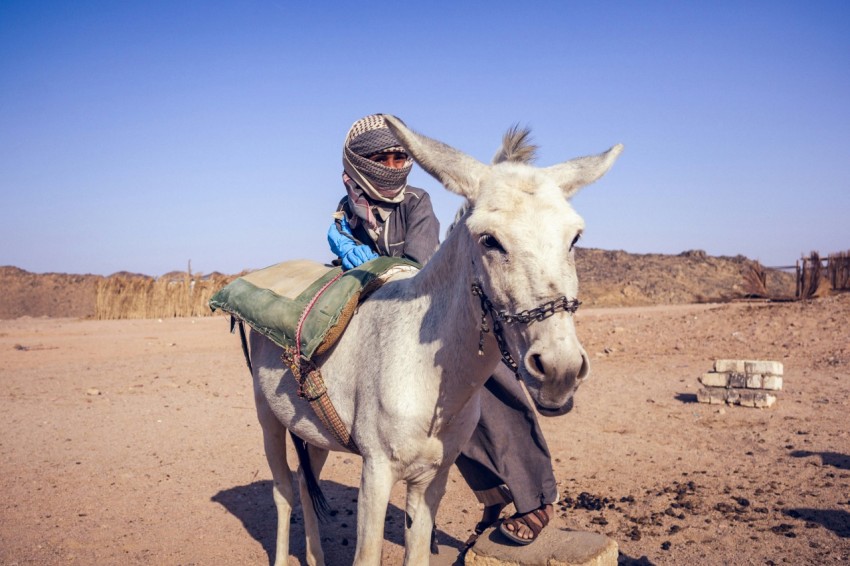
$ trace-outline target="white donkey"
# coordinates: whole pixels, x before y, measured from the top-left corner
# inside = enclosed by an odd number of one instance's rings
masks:
[[[362,304],[338,344],[316,360],[327,385],[329,397],[364,458],[358,502],[356,564],[380,565],[386,512],[392,486],[401,479],[407,483],[404,564],[429,564],[431,531],[451,466],[479,420],[479,391],[502,358],[503,349],[517,364],[519,373],[539,411],[547,416],[561,414],[588,370],[588,359],[576,336],[573,318],[578,285],[573,250],[585,223],[566,200],[583,186],[598,179],[609,169],[623,148],[620,144],[597,156],[584,157],[546,168],[532,167],[510,148],[502,148],[490,166],[444,144],[411,131],[398,119],[387,115],[388,126],[421,167],[451,191],[466,198],[470,206],[428,264],[414,276],[402,275],[383,285]],[[298,397],[296,381],[281,361],[281,348],[254,331],[250,339],[256,403],[268,461],[272,472],[278,519],[275,565],[281,566],[288,561],[290,516],[295,496],[284,449],[287,429],[308,443],[310,462],[317,476],[330,450],[345,450],[322,425],[306,401]],[[309,499],[303,473],[300,478],[309,565],[324,563],[316,513]]]

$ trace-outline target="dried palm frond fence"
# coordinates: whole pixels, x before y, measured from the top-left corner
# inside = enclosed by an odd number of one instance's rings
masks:
[[[837,291],[845,291],[850,290],[850,251],[830,254],[826,259],[822,259],[818,252],[812,251],[808,257],[804,257],[797,261],[796,266],[797,279],[796,296],[801,299],[810,298],[822,293],[828,288]]]
[[[759,262],[755,262],[749,265],[744,275],[744,281],[745,295],[749,298],[761,298],[770,297],[767,288],[767,273],[764,267]]]
[[[850,251],[829,254],[827,271],[829,280],[833,290],[841,290],[843,291],[850,290]]]
[[[213,314],[208,306],[208,302],[212,295],[228,283],[237,277],[214,274],[204,277],[186,272],[183,277],[166,277],[155,278],[139,275],[114,275],[98,281],[95,312],[96,319],[163,318],[209,316]]]

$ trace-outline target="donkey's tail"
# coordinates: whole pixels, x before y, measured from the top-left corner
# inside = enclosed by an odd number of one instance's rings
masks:
[[[325,497],[322,491],[312,467],[311,461],[309,456],[307,443],[290,431],[290,435],[293,441],[300,466],[314,510],[320,523],[325,523],[331,515],[332,508]]]

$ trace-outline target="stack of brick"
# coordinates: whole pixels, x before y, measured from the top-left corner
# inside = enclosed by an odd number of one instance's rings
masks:
[[[772,406],[776,401],[776,395],[770,392],[782,390],[783,374],[783,363],[772,361],[730,360],[716,360],[713,371],[702,375],[699,380],[704,387],[697,392],[697,398],[700,403],[727,404],[763,408]]]

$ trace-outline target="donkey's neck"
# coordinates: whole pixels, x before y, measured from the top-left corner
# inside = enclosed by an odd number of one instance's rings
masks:
[[[500,358],[498,347],[491,333],[485,333],[483,355],[479,353],[479,344],[482,312],[479,299],[472,294],[471,287],[473,280],[471,241],[464,225],[453,230],[437,252],[419,274],[410,280],[413,292],[420,297],[427,297],[428,308],[424,314],[420,331],[420,339],[425,342],[438,341],[440,346],[433,361],[436,369],[444,415],[448,417],[463,408],[493,372]]]

